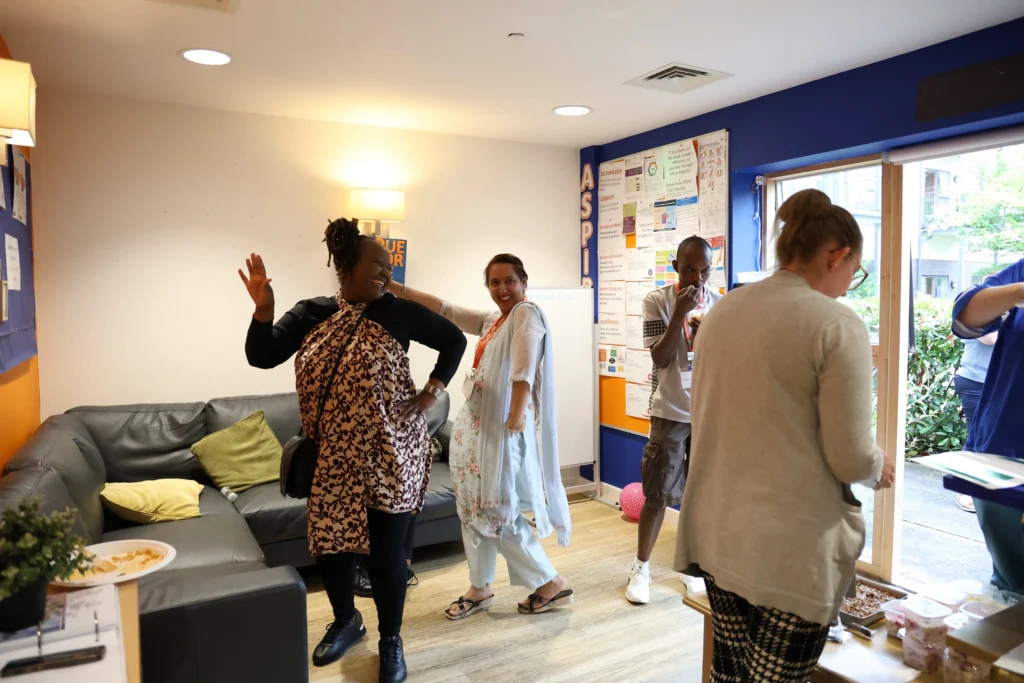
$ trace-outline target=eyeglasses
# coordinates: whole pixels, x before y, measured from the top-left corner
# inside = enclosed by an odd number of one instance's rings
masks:
[[[869,272],[863,265],[859,263],[854,277],[848,290],[855,290],[864,284],[870,276]]]
[[[857,269],[856,269],[854,277],[848,289],[850,291],[857,289],[865,283],[870,276],[869,271],[858,261]],[[830,254],[841,250],[839,249],[834,249],[829,252]]]

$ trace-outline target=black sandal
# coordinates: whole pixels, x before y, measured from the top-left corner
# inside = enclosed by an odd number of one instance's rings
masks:
[[[450,603],[449,608],[445,610],[445,616],[450,620],[459,620],[464,619],[479,611],[484,611],[490,608],[493,603],[494,597],[492,594],[491,596],[480,601],[469,599],[462,596],[456,601]],[[451,606],[458,606],[459,612],[456,616],[451,613]],[[469,605],[469,609],[464,609],[464,605]]]
[[[552,598],[549,599],[537,594],[532,594],[528,596],[528,600],[529,608],[525,607],[520,603],[517,610],[522,614],[539,614],[550,610],[556,607],[558,602],[564,600],[568,604],[572,604],[574,593],[572,589],[565,589]]]

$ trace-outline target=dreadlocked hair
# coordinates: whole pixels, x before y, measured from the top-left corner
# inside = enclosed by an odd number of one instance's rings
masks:
[[[357,219],[339,218],[329,222],[326,229],[324,241],[327,245],[329,254],[327,266],[333,265],[338,273],[346,273],[351,271],[359,260],[361,241],[372,238],[360,234]]]

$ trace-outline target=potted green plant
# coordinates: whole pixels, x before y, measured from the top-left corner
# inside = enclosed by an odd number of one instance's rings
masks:
[[[0,517],[0,609],[0,632],[12,633],[40,622],[44,616],[48,583],[55,579],[68,579],[75,570],[89,566],[93,558],[82,551],[85,541],[73,534],[74,513],[69,510],[44,514],[40,512],[40,501],[36,498],[21,500],[17,507],[6,508]]]

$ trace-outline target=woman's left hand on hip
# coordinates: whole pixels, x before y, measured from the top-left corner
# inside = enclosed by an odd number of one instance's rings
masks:
[[[511,432],[517,434],[524,432],[526,424],[526,418],[525,414],[522,414],[517,417],[510,415],[506,425],[507,429]]]
[[[423,416],[428,409],[436,402],[435,398],[427,392],[421,392],[411,400],[402,403],[398,406],[397,415],[400,420],[404,422],[415,417]]]

